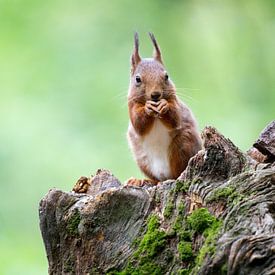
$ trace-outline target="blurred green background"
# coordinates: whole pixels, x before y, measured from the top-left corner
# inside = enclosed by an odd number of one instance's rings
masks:
[[[39,201],[52,186],[69,191],[80,175],[91,175],[98,168],[107,168],[123,181],[131,176],[141,177],[128,149],[126,138],[128,119],[126,98],[129,74],[129,63],[134,29],[140,32],[142,56],[150,56],[153,49],[146,32],[154,32],[162,49],[164,60],[171,77],[179,88],[180,97],[191,107],[199,122],[200,129],[207,125],[213,125],[243,150],[248,149],[266,124],[274,118],[275,88],[274,82],[275,60],[275,1],[178,1],[137,1],[81,1],[62,0],[34,1],[0,0],[0,195],[0,274],[47,274],[47,262],[39,230],[38,211]]]

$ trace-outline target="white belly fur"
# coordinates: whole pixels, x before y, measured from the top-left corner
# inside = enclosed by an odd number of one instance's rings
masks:
[[[168,151],[171,139],[168,128],[158,119],[156,119],[153,126],[149,133],[142,138],[143,158],[146,162],[147,166],[154,176],[159,179],[163,180],[171,178],[171,174],[168,155]]]

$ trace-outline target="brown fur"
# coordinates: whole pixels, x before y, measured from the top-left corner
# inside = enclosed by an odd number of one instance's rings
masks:
[[[144,105],[140,103],[136,102],[130,102],[129,105],[130,118],[133,125],[139,135],[143,135],[145,134],[151,129],[154,118],[146,114],[144,109],[145,109]]]
[[[128,97],[128,103],[130,122],[128,133],[128,138],[138,165],[145,175],[156,182],[161,179],[150,170],[150,164],[146,158],[146,153],[142,144],[143,139],[150,133],[155,122],[158,120],[164,125],[169,133],[170,141],[167,154],[169,161],[170,178],[176,179],[186,167],[189,159],[201,149],[201,142],[197,128],[196,122],[190,110],[176,95],[176,87],[170,79],[167,80],[167,74],[162,60],[161,53],[154,36],[150,34],[155,50],[154,58],[148,59],[142,59],[139,54],[139,46],[138,37],[136,33],[135,38],[135,45],[131,60],[131,76]],[[152,100],[152,95],[156,92],[160,94],[159,100]]]

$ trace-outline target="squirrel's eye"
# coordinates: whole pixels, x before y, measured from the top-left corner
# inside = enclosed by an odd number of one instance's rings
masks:
[[[140,84],[141,82],[141,77],[138,75],[137,74],[135,79],[137,84]]]
[[[165,75],[165,81],[168,81],[169,77],[167,73]]]

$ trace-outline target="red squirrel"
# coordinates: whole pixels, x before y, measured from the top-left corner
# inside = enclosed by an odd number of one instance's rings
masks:
[[[141,58],[139,54],[139,41],[138,34],[135,32],[134,43],[134,49],[131,58],[131,69],[130,84],[128,94],[128,107],[130,119],[127,136],[130,147],[133,152],[136,161],[139,167],[150,180],[140,180],[132,178],[128,180],[128,185],[136,185],[140,186],[149,182],[150,183],[156,184],[160,181],[164,181],[168,179],[176,179],[185,169],[190,158],[196,154],[201,148],[201,141],[196,121],[190,109],[177,97],[175,85],[170,78],[164,66],[160,49],[156,40],[153,34],[149,32],[154,48],[153,58]]]

